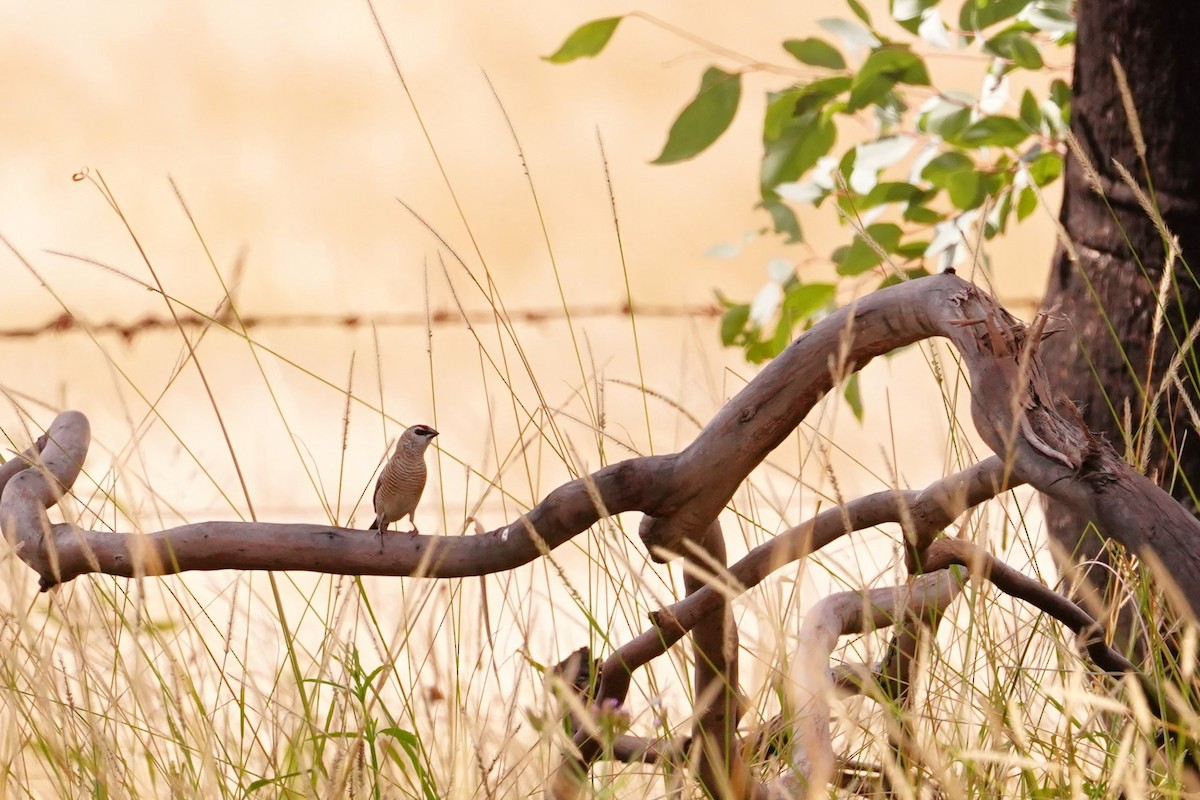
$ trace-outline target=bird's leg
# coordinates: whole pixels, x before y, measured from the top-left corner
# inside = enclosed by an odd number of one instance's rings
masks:
[[[378,524],[376,534],[379,541],[379,551],[382,555],[384,551],[384,535],[388,527],[389,523],[383,520],[382,517],[377,518]]]
[[[408,515],[408,516],[412,529],[408,533],[411,535],[418,535],[419,531],[415,523],[415,510]]]

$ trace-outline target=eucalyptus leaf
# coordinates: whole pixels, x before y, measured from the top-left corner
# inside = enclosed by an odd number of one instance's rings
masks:
[[[784,41],[782,45],[786,51],[798,60],[805,64],[832,69],[843,69],[846,65],[845,60],[836,48],[819,38],[811,37],[804,39],[792,39]]]
[[[1040,154],[1027,165],[1027,169],[1034,183],[1039,187],[1043,187],[1056,180],[1061,174],[1063,170],[1063,158],[1057,152],[1047,151]]]
[[[958,209],[967,210],[977,207],[982,203],[985,195],[985,188],[980,173],[972,170],[964,170],[950,174],[945,187],[951,201]]]
[[[965,0],[961,9],[959,21],[960,30],[972,32],[980,31],[1003,20],[1008,19],[1022,12],[1032,0]]]
[[[951,150],[939,155],[928,163],[921,172],[921,178],[940,188],[946,188],[952,175],[964,171],[973,171],[976,167],[974,161],[966,155],[956,150]]]
[[[1021,190],[1017,204],[1017,217],[1019,221],[1022,221],[1031,215],[1037,207],[1037,196],[1035,190],[1031,187],[1027,186]]]
[[[1043,117],[1037,101],[1030,90],[1026,89],[1022,95],[1019,108],[1020,108],[1019,114],[1020,120],[1032,130],[1040,130],[1042,125]]]
[[[906,156],[917,141],[914,137],[906,135],[899,135],[881,138],[874,141],[857,145],[855,166],[878,171],[894,165]]]
[[[785,204],[776,200],[764,200],[762,205],[771,216],[774,230],[779,233],[785,235],[785,244],[791,244],[803,242],[802,230],[797,217],[793,210]]]
[[[976,121],[966,128],[956,139],[961,144],[968,147],[996,146],[1001,147],[1014,147],[1024,141],[1030,134],[1030,130],[1018,120],[1007,116],[989,116]]]
[[[846,0],[848,6],[855,15],[863,22],[867,25],[871,27],[871,18],[865,7],[857,0]]]
[[[779,184],[774,187],[774,191],[783,199],[792,202],[803,204],[813,204],[827,194],[829,190],[812,181],[788,182]]]
[[[853,372],[846,380],[843,392],[843,397],[849,406],[857,421],[861,424],[864,420],[865,415],[862,398],[858,372]]]
[[[658,164],[674,163],[692,158],[710,146],[730,125],[737,109],[741,93],[741,78],[739,74],[728,73],[716,67],[710,67],[704,72],[698,94],[682,111],[672,126],[663,150],[653,163]]]
[[[1045,65],[1038,48],[1028,36],[1016,31],[1008,31],[1000,34],[987,41],[983,47],[984,51],[1001,58],[1007,59],[1017,66],[1025,69],[1034,70],[1040,69]]]
[[[1069,8],[1057,7],[1054,3],[1036,2],[1028,6],[1021,15],[1021,19],[1025,20],[1041,31],[1052,34],[1060,35],[1073,34],[1076,29],[1076,21]]]
[[[839,37],[849,47],[857,51],[865,49],[878,47],[881,43],[880,39],[868,29],[857,23],[847,20],[836,18],[825,18],[818,21],[818,25],[830,33]]]
[[[733,345],[746,326],[749,316],[750,306],[746,304],[736,304],[728,308],[722,318],[720,328],[720,334],[723,345],[728,346]]]
[[[566,63],[580,58],[593,57],[599,54],[608,43],[623,17],[619,16],[594,20],[579,27],[569,35],[557,51],[543,59],[552,63]]]
[[[939,0],[890,0],[890,13],[894,20],[901,22],[919,18],[925,10],[937,4]]]
[[[907,221],[913,222],[920,225],[930,225],[938,223],[944,219],[944,215],[929,208],[923,205],[910,205],[905,210],[902,217]]]
[[[863,209],[873,208],[882,205],[901,202],[909,203],[925,194],[921,189],[909,183],[897,182],[884,182],[875,186],[857,205]]]
[[[792,322],[806,321],[816,313],[824,309],[833,303],[837,291],[833,283],[798,283],[787,290],[782,309],[782,313],[790,317]]]
[[[926,10],[921,17],[917,30],[917,35],[923,40],[935,48],[949,50],[952,46],[945,23],[938,9],[934,7]]]
[[[918,129],[935,134],[945,139],[952,139],[962,131],[971,121],[971,110],[969,106],[939,97],[934,97],[931,102],[926,104],[924,112],[918,117]]]
[[[896,82],[912,85],[929,85],[930,81],[928,72],[922,59],[916,54],[904,47],[894,46],[883,46],[872,51],[860,68],[855,82],[864,82],[878,75],[886,75]]]
[[[790,121],[777,141],[767,142],[761,166],[761,184],[769,189],[780,183],[797,180],[830,150],[836,140],[836,128],[827,114],[809,113]]]
[[[866,238],[856,234],[853,241],[848,247],[840,248],[834,256],[838,275],[856,275],[866,271],[882,263],[883,259],[878,250],[888,253],[894,252],[899,243],[902,233],[901,229],[893,223],[877,223],[867,227],[865,231]]]

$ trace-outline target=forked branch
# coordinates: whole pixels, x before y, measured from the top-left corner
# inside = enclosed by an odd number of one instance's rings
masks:
[[[1027,329],[977,287],[946,273],[877,291],[827,317],[791,345],[715,415],[693,442],[679,453],[629,459],[563,485],[511,524],[472,536],[376,537],[366,532],[331,525],[205,522],[142,535],[85,530],[70,524],[51,525],[46,512],[72,487],[85,459],[91,435],[86,417],[76,411],[61,414],[23,460],[0,467],[0,525],[19,556],[37,572],[43,589],[91,572],[137,577],[216,569],[304,570],[338,574],[456,577],[502,572],[532,561],[611,514],[642,511],[641,537],[657,561],[690,552],[703,553],[720,568],[718,548],[704,537],[750,472],[792,433],[822,396],[875,356],[938,335],[953,342],[971,376],[973,418],[981,436],[998,456],[935,484],[921,494],[883,491],[822,515],[754,551],[728,570],[717,569],[706,582],[689,583],[689,597],[652,615],[653,628],[620,648],[602,667],[600,699],[625,697],[631,672],[693,630],[716,668],[696,678],[712,687],[725,683],[697,732],[726,746],[736,721],[735,663],[725,655],[726,599],[756,584],[782,563],[805,556],[848,530],[898,519],[905,524],[911,567],[917,567],[937,528],[1006,487],[1026,482],[1074,509],[1101,532],[1155,566],[1179,613],[1200,612],[1200,522],[1158,487],[1128,466],[1108,444],[1091,436],[1073,406],[1054,397],[1037,354],[1046,319]],[[580,739],[577,767],[595,758],[594,743]]]
[[[559,487],[516,521],[478,536],[385,537],[382,555],[378,540],[357,530],[327,525],[224,522],[205,522],[147,534],[126,534],[49,524],[44,513],[72,485],[87,451],[89,432],[83,415],[67,411],[52,424],[38,470],[23,471],[0,503],[0,520],[9,539],[21,543],[19,554],[40,576],[43,589],[93,571],[128,576],[219,569],[286,569],[348,574],[454,577],[492,573],[517,567],[564,543],[606,515],[635,510],[643,512],[642,537],[656,558],[679,552],[683,539],[696,540],[719,514],[748,473],[794,430],[813,406],[834,384],[878,355],[931,336],[947,336],[959,350],[973,377],[973,415],[982,436],[1005,461],[1016,483],[1022,480],[1084,512],[1103,534],[1162,564],[1192,611],[1200,605],[1200,523],[1151,482],[1128,467],[1106,443],[1093,439],[1074,414],[1055,405],[1035,351],[1040,333],[1031,334],[984,293],[954,275],[936,275],[880,290],[830,315],[795,342],[718,412],[692,444],[677,454],[629,459]]]

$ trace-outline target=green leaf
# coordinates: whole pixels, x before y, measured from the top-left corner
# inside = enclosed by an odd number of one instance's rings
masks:
[[[724,346],[732,346],[745,328],[748,321],[750,306],[746,304],[737,304],[728,308],[722,318],[720,328],[721,341]]]
[[[1022,95],[1019,114],[1020,120],[1032,130],[1036,131],[1041,129],[1042,120],[1043,118],[1036,99],[1030,90],[1026,89]]]
[[[896,225],[891,223],[876,223],[867,227],[865,233],[874,244],[874,246],[861,236],[856,235],[850,246],[841,248],[834,254],[834,260],[837,264],[837,274],[842,275],[855,275],[866,271],[882,263],[883,258],[877,250],[881,249],[886,253],[894,252],[899,243],[903,231]]]
[[[939,99],[931,108],[920,116],[918,122],[918,129],[939,135],[944,139],[952,139],[956,136],[970,123],[971,109],[967,104]]]
[[[985,195],[985,189],[980,173],[969,169],[953,173],[949,176],[945,187],[952,203],[959,209],[968,210],[981,204]]]
[[[741,75],[729,73],[715,67],[710,67],[705,71],[698,94],[683,110],[673,124],[662,152],[652,163],[659,164],[674,163],[692,158],[710,146],[728,127],[736,112],[741,92]]]
[[[1034,3],[1025,17],[1031,25],[1041,31],[1056,35],[1057,41],[1062,42],[1075,34],[1076,28],[1076,21],[1069,4],[1045,2]]]
[[[762,206],[770,213],[775,231],[786,236],[785,243],[790,244],[802,242],[803,236],[797,216],[789,206],[777,200],[764,200]]]
[[[998,200],[985,221],[984,230],[985,238],[990,239],[997,235],[1005,232],[1008,220],[1012,210],[1013,191],[1006,190],[999,194]]]
[[[941,154],[926,164],[921,173],[921,178],[940,188],[946,188],[951,175],[966,170],[973,171],[975,167],[974,161],[963,153],[953,150]]]
[[[552,63],[566,63],[583,57],[593,57],[599,54],[611,38],[623,17],[619,16],[594,20],[581,26],[571,33],[556,52],[542,59]]]
[[[815,313],[830,305],[834,301],[836,290],[834,284],[828,283],[813,283],[801,284],[797,283],[787,290],[782,307],[782,314],[795,322],[807,320]]]
[[[839,75],[816,80],[780,93],[772,93],[768,95],[768,104],[764,118],[764,141],[772,141],[780,138],[786,125],[795,117],[801,116],[809,112],[822,110],[829,101],[849,88],[852,80],[848,77]]]
[[[843,391],[843,397],[849,406],[857,421],[861,424],[864,419],[864,411],[859,381],[859,373],[855,372],[850,375],[847,379]]]
[[[1038,47],[1025,34],[1014,31],[1009,31],[1000,34],[987,41],[983,47],[984,51],[1001,58],[1007,59],[1018,67],[1031,70],[1039,70],[1045,65]]]
[[[959,26],[963,31],[973,32],[981,30],[1018,14],[1029,4],[1032,0],[965,0],[960,13]]]
[[[862,210],[873,208],[880,205],[902,202],[910,203],[916,198],[924,194],[922,190],[912,184],[900,182],[884,182],[876,185],[871,190],[864,198],[856,202],[855,206]]]
[[[795,181],[816,163],[819,158],[827,154],[836,140],[836,127],[825,113],[810,112],[790,121],[779,138],[772,142],[765,142],[765,150],[761,166],[761,184],[767,190],[781,183]]]
[[[811,37],[802,40],[790,39],[783,42],[783,46],[786,51],[801,62],[809,65],[834,69],[843,69],[846,65],[844,59],[837,49],[823,40],[815,37]]]
[[[872,105],[877,105],[883,102],[895,84],[895,79],[885,74],[876,74],[860,80],[862,73],[860,72],[853,85],[848,102],[847,111],[852,112],[857,111]]]
[[[910,221],[922,225],[930,225],[938,223],[944,219],[944,215],[929,208],[923,205],[909,205],[905,210],[903,214],[903,220]]]
[[[796,105],[804,90],[792,90],[769,97],[764,117],[763,128],[763,137],[766,142],[778,140],[782,134],[786,125],[795,115]]]
[[[1033,188],[1027,186],[1021,190],[1017,205],[1017,215],[1018,221],[1023,221],[1034,212],[1037,206],[1037,195]]]
[[[1031,135],[1029,129],[1019,120],[1005,116],[990,116],[979,120],[967,127],[955,140],[967,147],[997,146],[1002,147],[1015,147]]]
[[[1043,187],[1056,180],[1061,175],[1063,168],[1063,158],[1056,152],[1048,151],[1040,154],[1027,165],[1027,169],[1035,184],[1039,187]]]
[[[850,112],[880,102],[896,83],[915,85],[929,85],[930,81],[924,62],[920,57],[903,47],[885,45],[875,49],[866,59],[853,79],[848,108]]]
[[[1072,95],[1070,86],[1060,79],[1056,79],[1051,83],[1050,98],[1054,105],[1059,109],[1061,117],[1061,122],[1063,126],[1069,125],[1070,119],[1070,110]]]
[[[921,258],[924,254],[930,243],[928,240],[915,240],[904,242],[897,247],[894,254],[905,260],[911,260]]]
[[[872,25],[870,15],[862,4],[856,0],[847,0],[847,4],[851,11],[864,23],[869,27]]]

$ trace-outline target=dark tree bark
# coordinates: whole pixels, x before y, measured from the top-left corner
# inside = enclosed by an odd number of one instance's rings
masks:
[[[1051,385],[1078,404],[1087,425],[1123,451],[1128,412],[1134,438],[1148,436],[1152,441],[1144,471],[1193,511],[1200,488],[1200,434],[1191,422],[1184,400],[1170,380],[1153,413],[1153,399],[1200,312],[1200,281],[1177,259],[1157,342],[1153,330],[1167,249],[1159,229],[1112,163],[1119,162],[1152,197],[1183,255],[1200,265],[1200,4],[1155,2],[1151,0],[1080,0],[1071,121],[1081,156],[1091,164],[1105,196],[1094,191],[1093,179],[1075,155],[1068,156],[1061,219],[1071,245],[1057,250],[1044,303],[1046,310],[1057,306],[1068,322],[1068,330],[1043,344],[1042,355]],[[1045,504],[1050,535],[1080,561],[1096,558],[1104,543],[1073,510],[1049,498]],[[1112,59],[1123,67],[1146,146],[1145,161],[1140,158]],[[1178,373],[1186,393],[1196,397],[1186,359]],[[1094,569],[1091,589],[1105,586],[1107,571]]]

